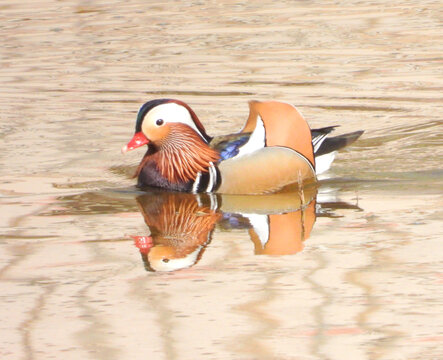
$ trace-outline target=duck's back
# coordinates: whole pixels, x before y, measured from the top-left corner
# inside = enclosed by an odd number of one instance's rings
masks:
[[[291,184],[304,184],[315,181],[315,175],[314,160],[311,134],[308,124],[297,110],[289,104],[277,102],[262,102],[252,101],[250,105],[250,115],[242,132],[236,136],[220,140],[213,145],[223,154],[218,165],[221,175],[221,184],[217,191],[221,193],[232,194],[260,194],[278,191]]]

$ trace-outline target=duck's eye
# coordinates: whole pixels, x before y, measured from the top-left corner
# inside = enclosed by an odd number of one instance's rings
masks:
[[[165,258],[161,260],[165,263],[168,263],[169,261],[169,259],[167,258]]]
[[[160,119],[156,120],[156,125],[159,126],[163,125],[164,124],[164,120],[163,119]]]

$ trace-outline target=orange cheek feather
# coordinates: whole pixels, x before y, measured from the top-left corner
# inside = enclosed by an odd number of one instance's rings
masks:
[[[163,141],[168,135],[170,131],[170,126],[169,124],[165,124],[161,126],[158,126],[154,124],[143,124],[142,129],[143,132],[150,141],[157,144]]]

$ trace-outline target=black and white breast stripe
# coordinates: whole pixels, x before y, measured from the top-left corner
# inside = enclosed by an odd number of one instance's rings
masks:
[[[192,192],[195,193],[203,192],[210,193],[216,191],[220,185],[221,181],[220,172],[216,165],[211,162],[207,172],[203,173],[199,172],[192,186]]]

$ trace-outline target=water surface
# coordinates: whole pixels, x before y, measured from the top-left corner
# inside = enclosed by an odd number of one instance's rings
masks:
[[[1,300],[0,353],[4,359],[348,359],[440,359],[443,352],[441,287],[442,189],[442,96],[443,84],[442,7],[439,1],[358,2],[238,1],[189,2],[99,1],[5,1],[0,6],[0,108],[1,230],[0,261]],[[146,100],[172,96],[190,104],[212,135],[238,131],[248,114],[247,101],[273,99],[294,103],[314,128],[340,124],[337,133],[365,129],[362,139],[341,153],[319,188],[268,199],[245,200],[233,197],[212,197],[137,191],[130,175],[143,154],[135,151],[123,157],[119,150],[132,136],[137,110]]]

